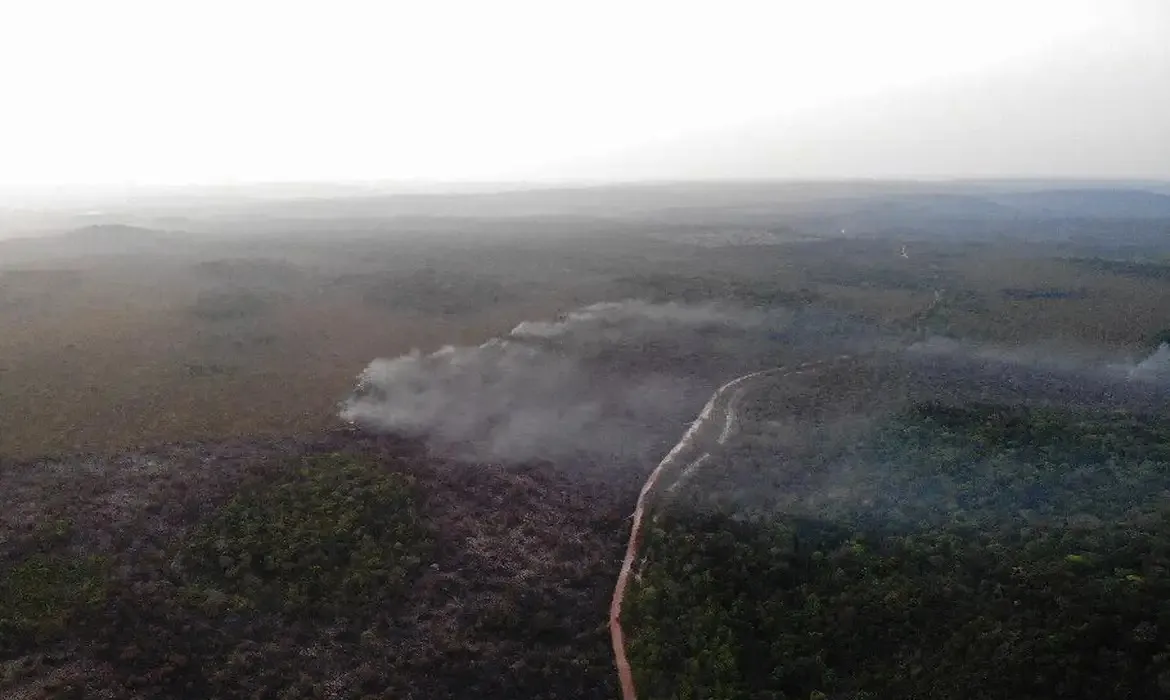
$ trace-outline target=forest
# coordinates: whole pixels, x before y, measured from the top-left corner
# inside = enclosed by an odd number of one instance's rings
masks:
[[[359,700],[394,697],[613,697],[612,660],[602,620],[615,565],[605,553],[620,546],[620,516],[610,496],[569,494],[565,483],[537,473],[465,468],[427,458],[415,445],[344,434],[310,444],[238,447],[203,456],[205,470],[182,469],[183,451],[142,457],[155,471],[112,469],[106,480],[156,494],[154,502],[128,513],[119,512],[104,485],[77,489],[71,482],[44,489],[52,464],[39,464],[35,487],[58,494],[43,521],[8,530],[12,536],[0,541],[0,698],[349,698]]]
[[[607,617],[640,487],[720,384],[746,373],[788,367],[773,389],[743,395],[735,437],[657,506],[625,627],[644,697],[1067,697],[1164,695],[1162,500],[1167,428],[1150,414],[1017,406],[996,396],[1029,393],[1029,360],[1131,369],[1168,338],[1170,214],[1129,213],[1134,198],[1162,208],[1166,186],[1035,183],[671,183],[447,195],[199,195],[0,209],[0,683],[0,698],[615,698],[618,688]],[[982,375],[988,404],[957,403],[946,356],[1023,358],[1014,370]],[[386,369],[374,415],[396,419],[356,424],[345,410],[371,368]],[[1087,393],[1077,372],[1061,381],[1052,404]],[[821,363],[843,355],[854,358],[837,370]]]
[[[661,513],[646,542],[646,561],[622,621],[632,634],[630,655],[640,690],[647,698],[1060,698],[1163,697],[1170,693],[1170,614],[1163,603],[1170,592],[1170,422],[1159,416],[989,404],[958,407],[929,402],[907,407],[837,459],[865,465],[850,496],[815,507],[747,516],[725,508],[678,507]]]

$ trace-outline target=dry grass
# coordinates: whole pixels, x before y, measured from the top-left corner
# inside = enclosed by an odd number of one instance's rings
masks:
[[[336,403],[352,388],[354,378],[373,357],[402,354],[416,347],[428,351],[449,343],[478,343],[507,330],[525,318],[554,314],[573,304],[553,298],[529,300],[458,317],[428,318],[367,305],[347,289],[324,294],[311,282],[275,297],[261,308],[237,318],[202,318],[190,310],[215,287],[184,270],[122,270],[101,268],[4,275],[0,321],[0,456],[23,457],[77,451],[109,452],[176,440],[215,439],[237,436],[290,435],[334,424]]]
[[[255,257],[226,263],[214,259],[88,260],[0,272],[0,458],[85,451],[109,452],[178,440],[292,435],[334,424],[336,402],[351,389],[355,375],[373,358],[487,340],[526,319],[545,318],[595,300],[654,292],[652,281],[639,290],[638,276],[672,275],[673,280],[709,287],[703,280],[731,281],[739,290],[766,289],[795,299],[808,292],[817,304],[889,327],[928,308],[940,288],[944,301],[930,329],[1012,345],[1050,341],[1141,353],[1147,340],[1170,323],[1170,285],[1159,279],[1129,277],[1037,255],[1030,247],[917,245],[907,260],[893,241],[815,241],[760,248],[697,249],[661,243],[658,257],[609,249],[590,252],[499,248],[481,251],[412,253],[418,260],[383,251],[386,260],[356,261],[341,254],[321,265]],[[453,279],[455,292],[440,307],[480,288],[466,281],[478,262],[508,284],[499,301],[469,300],[465,313],[426,314],[368,298],[370,286],[410,275],[439,258],[445,266],[437,290]],[[1077,298],[1017,299],[1003,293],[1011,289],[1077,290]],[[547,264],[566,265],[558,274]]]

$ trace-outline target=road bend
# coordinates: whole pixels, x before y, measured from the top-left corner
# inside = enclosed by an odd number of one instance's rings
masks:
[[[751,381],[767,375],[786,376],[814,371],[829,363],[849,359],[850,355],[842,355],[830,359],[806,363],[792,367],[780,367],[754,372],[735,378],[718,388],[678,442],[650,474],[640,491],[632,518],[631,529],[625,556],[617,581],[611,603],[609,623],[615,663],[618,672],[623,700],[636,700],[636,690],[626,652],[624,632],[621,625],[621,609],[631,572],[640,548],[648,498],[659,483],[674,477],[675,481],[667,490],[673,491],[707,462],[711,456],[704,445],[723,445],[735,433],[737,422],[736,413]]]

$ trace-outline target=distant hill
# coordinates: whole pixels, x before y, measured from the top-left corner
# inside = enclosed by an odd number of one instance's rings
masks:
[[[119,224],[97,224],[74,229],[61,234],[60,239],[83,243],[124,244],[138,244],[148,241],[156,241],[162,239],[171,239],[173,234],[143,227]]]
[[[924,193],[897,195],[863,200],[852,213],[856,214],[864,214],[882,217],[915,217],[980,219],[1013,216],[1016,212],[1014,207],[983,197],[956,194]]]
[[[27,238],[16,238],[0,241],[0,259],[7,263],[18,264],[39,260],[56,260],[83,257],[152,254],[167,254],[189,248],[189,237],[181,233],[120,224],[101,224],[72,229],[57,235],[49,235]]]
[[[1170,218],[1170,195],[1134,189],[1078,188],[992,193],[976,195],[929,192],[868,197],[854,203],[850,213],[854,215],[869,215],[885,218],[998,219],[1005,218],[1045,219],[1060,218],[1119,219],[1151,219]]]

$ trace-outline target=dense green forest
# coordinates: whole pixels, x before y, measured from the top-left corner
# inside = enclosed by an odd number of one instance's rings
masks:
[[[835,459],[854,480],[848,497],[766,516],[690,508],[661,512],[646,541],[647,561],[623,613],[638,685],[644,698],[1146,698],[1170,696],[1170,497],[1170,421],[1132,414],[981,405],[960,408],[923,403],[909,408]]]
[[[417,490],[412,476],[381,470],[375,462],[336,455],[316,455],[294,464],[273,479],[246,487],[178,542],[164,549],[129,548],[112,556],[81,556],[68,545],[76,535],[69,520],[56,520],[31,532],[12,555],[16,563],[0,571],[0,694],[42,666],[60,666],[76,656],[77,645],[92,650],[98,661],[108,665],[115,678],[90,679],[91,684],[121,687],[118,697],[310,697],[321,693],[302,673],[308,662],[299,655],[316,625],[331,624],[344,636],[370,635],[378,628],[432,548],[431,532],[416,507]],[[50,697],[88,697],[93,690],[73,681],[49,686]],[[384,678],[370,677],[369,690],[386,687]],[[28,653],[18,665],[7,661]]]

